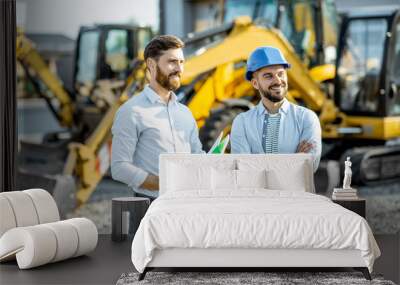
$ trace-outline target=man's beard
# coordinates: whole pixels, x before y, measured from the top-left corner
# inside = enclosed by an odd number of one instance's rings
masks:
[[[160,67],[157,64],[157,69],[156,80],[163,88],[169,91],[173,91],[177,90],[180,86],[180,74],[179,72],[174,72],[167,75],[161,71]],[[179,78],[178,80],[171,80],[172,76],[175,76],[173,75],[177,75]]]
[[[262,97],[265,98],[274,103],[281,102],[285,97],[287,93],[287,89],[286,85],[281,88],[283,89],[282,91],[279,95],[274,91],[272,91],[268,90],[274,87],[281,86],[279,85],[273,85],[267,90],[260,88],[259,91]]]

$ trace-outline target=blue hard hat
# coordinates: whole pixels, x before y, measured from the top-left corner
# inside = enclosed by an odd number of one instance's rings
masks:
[[[268,46],[260,47],[254,50],[251,54],[247,62],[247,69],[245,77],[249,81],[251,80],[253,72],[254,72],[261,68],[273,65],[282,65],[286,68],[290,68],[290,64],[286,60],[282,54],[279,49]]]

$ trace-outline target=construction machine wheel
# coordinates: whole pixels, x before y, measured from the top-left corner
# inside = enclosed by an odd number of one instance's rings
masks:
[[[243,108],[233,107],[228,108],[224,108],[213,113],[208,117],[203,127],[200,129],[199,134],[200,139],[203,145],[203,148],[205,151],[209,151],[218,136],[223,130],[224,136],[230,133],[232,124],[235,117],[246,110]],[[230,146],[229,144],[225,152],[230,152]]]
[[[33,188],[41,188],[47,190],[53,197],[59,209],[61,217],[65,217],[67,213],[71,212],[77,206],[76,201],[76,183],[74,177],[70,175],[64,175],[63,171],[65,164],[65,160],[68,153],[68,149],[65,142],[60,140],[50,143],[50,139],[47,143],[40,144],[20,141],[20,150],[18,154],[17,190],[23,190]]]

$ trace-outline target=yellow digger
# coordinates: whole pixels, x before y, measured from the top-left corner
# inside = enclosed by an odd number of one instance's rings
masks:
[[[22,189],[34,187],[41,187],[48,190],[54,197],[62,215],[87,200],[97,184],[108,170],[110,162],[110,131],[114,113],[127,95],[121,94],[127,84],[132,89],[132,76],[139,79],[142,68],[138,69],[136,59],[152,36],[151,28],[122,25],[97,25],[92,27],[82,27],[79,33],[75,55],[74,93],[67,91],[58,77],[51,72],[46,62],[37,51],[34,44],[19,29],[17,35],[17,60],[25,71],[26,76],[35,89],[36,93],[46,100],[49,108],[65,131],[46,134],[40,144],[23,141],[19,141],[17,188]]]
[[[237,114],[254,106],[258,99],[251,85],[244,80],[245,66],[247,58],[251,51],[262,45],[271,45],[280,48],[294,67],[289,72],[290,91],[289,100],[305,105],[322,112],[322,120],[329,121],[339,113],[335,108],[332,100],[333,90],[332,86],[335,75],[335,68],[334,64],[338,30],[337,25],[338,18],[333,1],[253,1],[227,0],[223,2],[224,20],[225,24],[213,30],[202,32],[186,40],[188,58],[183,79],[182,102],[186,103],[192,111],[201,129],[200,136],[205,149],[209,149],[216,137],[222,130],[228,132],[233,119]],[[243,17],[243,15],[251,16],[251,19]]]
[[[400,180],[400,148],[398,144],[400,133],[400,103],[398,67],[399,47],[399,11],[393,11],[381,14],[351,15],[343,20],[342,30],[339,35],[338,54],[335,65],[325,64],[323,55],[328,54],[326,42],[323,37],[311,37],[305,35],[313,34],[309,27],[320,27],[327,31],[322,22],[310,24],[311,7],[321,7],[323,1],[281,1],[288,4],[283,7],[277,4],[276,20],[271,19],[266,23],[260,19],[251,20],[245,17],[236,18],[233,24],[227,23],[221,27],[196,34],[186,40],[186,49],[187,59],[182,80],[183,85],[177,93],[179,99],[191,109],[200,129],[200,136],[206,151],[221,131],[228,133],[232,122],[236,115],[253,107],[259,99],[251,86],[244,78],[246,60],[251,51],[260,46],[271,45],[279,48],[292,66],[288,71],[289,83],[289,100],[307,107],[316,112],[321,122],[324,147],[320,175],[325,184],[316,188],[331,188],[339,183],[342,162],[346,156],[351,156],[353,161],[354,184],[372,184]],[[314,52],[307,52],[308,42],[315,47]],[[237,5],[241,2],[246,4],[258,1],[230,1]],[[268,7],[269,11],[274,10],[272,2]],[[333,166],[327,162],[337,161]],[[280,15],[280,11],[285,11],[286,15]]]
[[[331,134],[324,133],[325,150],[324,157],[328,159],[340,159],[341,165],[347,156],[352,156],[354,182],[360,184],[374,184],[400,180],[400,53],[400,10],[384,10],[378,11],[366,9],[354,12],[344,17],[339,37],[338,54],[336,64],[336,75],[334,83],[334,98],[335,104],[345,116],[337,122],[338,126]]]
[[[328,177],[332,174],[326,171],[322,180],[330,180],[328,187],[334,186],[339,182],[341,163],[347,155],[353,159],[354,184],[372,184],[400,180],[400,153],[399,140],[400,134],[399,53],[399,10],[380,14],[373,13],[350,15],[344,19],[339,38],[336,66],[322,65],[308,65],[282,34],[282,30],[296,30],[296,16],[292,27],[281,27],[279,31],[270,26],[250,22],[243,18],[239,19],[233,27],[227,26],[225,30],[220,29],[218,34],[209,35],[216,40],[208,40],[208,46],[194,50],[195,56],[188,59],[185,68],[181,98],[191,109],[201,128],[200,133],[203,144],[207,148],[221,131],[229,132],[233,118],[239,113],[252,108],[258,99],[249,83],[244,80],[244,63],[251,51],[262,45],[271,45],[279,48],[293,67],[288,70],[289,84],[289,100],[314,110],[320,118],[324,145],[322,167],[329,160],[340,161],[334,167],[335,177]],[[295,14],[297,2],[303,10],[305,1],[292,1]],[[193,38],[191,42],[200,41],[206,40]]]

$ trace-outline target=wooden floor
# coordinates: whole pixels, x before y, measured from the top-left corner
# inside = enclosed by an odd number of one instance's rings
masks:
[[[26,270],[19,270],[15,261],[0,264],[0,285],[17,284],[115,284],[122,273],[135,271],[130,258],[131,240],[118,243],[112,242],[110,235],[100,235],[98,245],[96,250],[88,255],[32,269]],[[398,284],[400,280],[400,233],[396,235],[377,235],[376,239],[382,252],[382,256],[375,262],[374,272],[379,273],[384,275],[385,279],[391,280]]]

